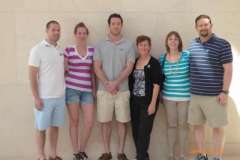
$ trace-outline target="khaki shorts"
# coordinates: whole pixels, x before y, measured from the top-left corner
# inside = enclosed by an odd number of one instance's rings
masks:
[[[129,91],[119,92],[115,95],[111,95],[111,94],[105,91],[98,91],[97,94],[97,113],[98,121],[102,123],[108,122],[112,121],[114,112],[115,114],[116,120],[119,122],[125,123],[130,121],[130,103],[129,101],[130,93]]]
[[[188,117],[188,122],[192,125],[200,125],[204,124],[206,122],[206,120],[210,127],[215,128],[226,126],[228,124],[227,107],[228,106],[221,105],[218,101],[217,96],[200,96],[192,95],[192,97],[190,103]]]

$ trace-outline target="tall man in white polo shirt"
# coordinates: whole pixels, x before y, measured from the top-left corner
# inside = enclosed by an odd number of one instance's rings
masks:
[[[46,136],[46,130],[49,130],[50,152],[49,160],[62,160],[57,154],[58,128],[64,124],[64,119],[65,101],[64,92],[65,88],[64,81],[64,63],[63,50],[57,47],[57,42],[60,37],[60,24],[56,21],[49,21],[46,26],[46,39],[41,42],[31,49],[29,60],[29,79],[30,77],[31,88],[35,104],[34,111],[35,117],[36,133],[36,137],[38,153],[38,160],[46,160],[46,157],[44,149]]]

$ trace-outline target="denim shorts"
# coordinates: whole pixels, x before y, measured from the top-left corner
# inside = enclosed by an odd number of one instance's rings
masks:
[[[79,90],[68,88],[66,88],[66,104],[82,104],[80,105],[89,104],[93,104],[93,97],[92,92],[81,91]]]
[[[43,105],[43,106],[42,110],[38,110],[34,107],[35,122],[35,126],[38,130],[42,131],[46,130],[50,127],[60,127],[64,125],[65,106],[65,98],[63,97],[59,97],[61,98],[54,98],[42,99]]]

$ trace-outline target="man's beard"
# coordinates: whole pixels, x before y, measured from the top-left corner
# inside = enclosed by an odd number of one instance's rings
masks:
[[[200,35],[203,37],[207,37],[209,34],[209,32],[207,31],[200,31]]]

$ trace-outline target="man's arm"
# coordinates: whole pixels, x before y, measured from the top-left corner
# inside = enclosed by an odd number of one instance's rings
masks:
[[[225,91],[229,90],[230,84],[231,84],[232,76],[232,63],[225,63],[227,64],[223,64],[224,71],[223,84],[223,90],[227,90]]]
[[[111,81],[108,82],[107,86],[111,93],[116,94],[119,89],[119,85],[127,78],[128,78],[128,77],[131,73],[134,65],[133,62],[129,61],[128,61],[126,65],[123,69],[119,74],[115,80]]]
[[[127,62],[125,66],[114,81],[111,81],[109,87],[112,89],[117,89],[117,91],[119,86],[125,79],[129,78],[128,77],[131,73],[134,66],[135,58],[135,51],[134,46],[132,43],[131,46],[129,49],[127,57]]]
[[[105,73],[102,69],[102,64],[101,60],[94,60],[94,71],[98,79],[102,82],[104,86],[106,86],[108,82],[108,79]]]
[[[122,71],[121,71],[117,77],[114,81],[117,88],[125,79],[129,78],[128,77],[131,73],[134,66],[135,58],[135,49],[133,44],[131,44],[131,48],[130,46],[127,57],[127,62],[125,66]]]
[[[37,109],[40,110],[42,109],[43,104],[41,99],[40,98],[38,88],[38,73],[39,71],[38,67],[30,66],[29,67],[29,77],[31,90],[33,95],[36,106]]]
[[[119,86],[124,80],[128,78],[128,77],[131,73],[134,65],[134,63],[130,61],[129,60],[124,68],[117,77],[115,81],[116,81],[117,86]]]
[[[225,63],[224,65],[223,63],[224,72],[223,81],[223,85],[222,90],[224,91],[228,91],[231,83],[232,77],[232,63]],[[227,102],[227,95],[225,93],[221,92],[219,96],[219,100],[220,104],[225,105]]]

